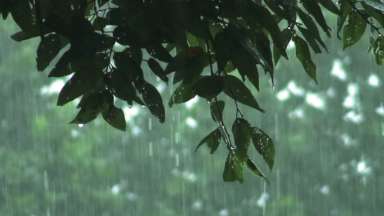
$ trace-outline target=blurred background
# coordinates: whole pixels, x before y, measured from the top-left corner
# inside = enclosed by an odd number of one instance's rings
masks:
[[[298,61],[294,57],[294,47],[290,46],[291,60],[278,63],[275,86],[271,85],[269,77],[263,74],[261,92],[254,92],[259,102],[267,112],[263,114],[245,107],[241,107],[250,123],[261,128],[273,138],[277,151],[275,168],[269,173],[261,159],[257,160],[270,180],[270,184],[248,172],[243,183],[224,183],[222,179],[226,150],[223,144],[217,154],[211,155],[206,147],[195,153],[194,148],[205,135],[216,127],[209,114],[209,104],[196,97],[184,105],[175,106],[167,110],[166,124],[161,124],[145,109],[139,106],[123,107],[129,127],[124,133],[110,127],[100,118],[88,125],[74,125],[69,123],[76,114],[75,103],[61,108],[56,106],[57,95],[65,80],[47,78],[47,74],[38,73],[35,68],[36,48],[39,39],[16,43],[8,37],[17,30],[10,19],[0,22],[0,216],[120,216],[125,215],[154,216],[206,215],[229,216],[267,215],[272,216],[319,216],[329,215],[352,216],[378,216],[384,213],[384,171],[382,165],[384,161],[384,119],[383,72],[368,52],[369,42],[368,36],[357,45],[345,52],[336,38],[328,39],[329,52],[316,57],[319,84],[315,84],[305,73]],[[167,105],[172,88],[147,75],[162,93]],[[229,101],[224,115],[229,127],[236,116]]]

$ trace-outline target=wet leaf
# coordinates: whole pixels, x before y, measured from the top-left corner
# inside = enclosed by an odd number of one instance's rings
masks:
[[[172,95],[169,101],[169,105],[170,107],[174,104],[178,104],[186,102],[191,99],[195,97],[196,95],[193,90],[192,85],[190,84],[181,83],[175,90]]]
[[[223,89],[223,78],[218,76],[203,76],[194,84],[193,88],[197,95],[201,97],[205,98],[208,100],[210,100],[218,95]]]
[[[254,108],[262,112],[264,112],[262,108],[259,105],[249,89],[245,86],[243,82],[237,78],[231,75],[228,75],[224,77],[224,92],[229,96],[239,102]]]
[[[148,83],[144,83],[141,89],[140,90],[143,100],[145,104],[153,115],[155,115],[161,121],[159,122],[164,122],[165,120],[165,109],[163,104],[161,95],[160,94],[154,86]]]
[[[43,71],[50,63],[60,51],[64,44],[61,42],[61,38],[56,34],[50,34],[42,39],[38,47],[37,52],[37,60],[36,58],[37,64],[37,68],[39,71]]]
[[[296,49],[296,56],[304,67],[306,73],[316,82],[317,82],[316,73],[316,66],[314,62],[312,60],[310,51],[307,44],[301,37],[297,36],[293,37],[293,39],[295,43]]]
[[[103,111],[102,115],[105,121],[109,123],[111,126],[120,130],[125,131],[126,129],[126,123],[123,110],[112,105],[107,110]]]
[[[261,177],[265,177],[264,175],[257,166],[252,160],[248,158],[246,162],[247,167],[256,175]]]
[[[275,152],[275,150],[274,145],[272,140],[265,132],[260,129],[256,128],[252,128],[252,141],[255,148],[262,156],[265,161],[268,165],[270,169],[272,169],[274,164]]]
[[[239,181],[241,184],[243,181],[243,164],[237,157],[234,153],[230,152],[227,157],[223,174],[223,180],[227,182]]]
[[[356,12],[353,12],[349,17],[346,26],[344,27],[343,34],[343,47],[344,49],[349,47],[353,45],[359,41],[363,35],[365,31],[367,23],[361,15]]]
[[[168,82],[168,79],[165,73],[165,72],[157,61],[152,58],[148,60],[148,65],[154,74],[159,77],[159,78],[165,82]]]
[[[237,118],[234,122],[232,126],[232,131],[235,143],[236,149],[236,153],[241,161],[245,161],[248,157],[248,148],[251,142],[251,127],[250,125],[245,119],[241,118]]]
[[[203,144],[207,144],[208,148],[210,149],[210,153],[212,154],[216,151],[220,144],[221,136],[220,128],[218,128],[216,129],[210,133],[204,138],[203,138],[195,149],[196,152]]]
[[[216,121],[223,121],[223,111],[225,106],[225,102],[223,101],[213,101],[210,103],[210,107],[211,115],[212,119]]]

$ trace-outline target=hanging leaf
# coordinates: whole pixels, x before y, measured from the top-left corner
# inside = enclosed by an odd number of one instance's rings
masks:
[[[338,7],[337,7],[333,1],[329,0],[318,0],[320,4],[328,10],[337,15],[341,14],[340,13],[340,11]]]
[[[223,174],[223,180],[227,182],[239,181],[241,184],[243,181],[243,164],[237,157],[234,153],[230,152],[227,157]]]
[[[120,130],[125,131],[126,129],[126,123],[123,110],[112,105],[107,110],[103,111],[102,115],[105,121],[109,123],[111,126]]]
[[[326,22],[325,18],[322,12],[320,7],[316,1],[310,0],[305,0],[302,2],[304,7],[314,18],[326,34],[330,37],[330,29]]]
[[[375,40],[374,44],[373,51],[375,55],[375,59],[377,63],[377,64],[382,65],[384,64],[384,36],[380,36]]]
[[[384,3],[376,0],[364,0],[364,4],[365,3],[374,8],[382,12],[384,12]]]
[[[264,175],[257,166],[252,160],[248,158],[246,162],[247,167],[256,175],[264,178],[265,177]]]
[[[162,61],[166,62],[170,62],[174,59],[173,58],[169,53],[163,46],[159,45],[154,45],[156,46],[152,46],[148,48],[147,49],[148,53],[152,56]]]
[[[212,101],[210,104],[210,108],[211,116],[214,121],[218,121],[219,122],[223,121],[223,111],[225,106],[225,102],[223,101]]]
[[[344,49],[349,47],[353,45],[359,41],[363,35],[365,31],[367,23],[366,22],[362,16],[356,12],[354,12],[349,16],[348,21],[343,31],[343,47]]]
[[[69,51],[66,51],[53,68],[49,73],[48,76],[51,77],[61,77],[69,75],[70,74],[74,72],[70,68],[71,54]]]
[[[159,77],[159,78],[165,82],[168,82],[168,79],[164,71],[158,62],[152,58],[148,60],[148,65],[154,74]]]
[[[37,60],[36,58],[37,64],[37,68],[39,71],[43,71],[50,63],[60,51],[64,44],[61,42],[61,38],[56,34],[50,34],[42,39],[38,47],[37,52]]]
[[[194,92],[191,84],[189,84],[181,83],[175,90],[172,95],[170,101],[169,99],[169,104],[170,108],[173,104],[178,104],[183,103],[195,97],[196,96],[195,92]]]
[[[224,77],[224,90],[225,94],[226,94],[235,100],[239,102],[254,108],[262,112],[264,112],[264,111],[259,105],[249,89],[244,85],[242,81],[235,77],[230,75],[228,75]]]
[[[270,169],[272,169],[274,164],[275,150],[273,142],[271,138],[264,132],[260,129],[256,128],[254,128],[253,127],[251,137],[252,135],[252,141],[254,146],[259,153],[260,153]]]
[[[306,42],[300,37],[296,35],[296,36],[293,37],[293,40],[295,44],[296,48],[296,55],[299,60],[303,66],[305,70],[306,73],[316,82],[317,82],[316,75],[316,66],[312,60],[310,51]]]
[[[85,84],[90,82],[87,79],[89,78],[80,74],[82,73],[75,73],[71,78],[71,79],[67,81],[63,88],[61,90],[58,98],[57,105],[61,106],[64,105],[69,102],[86,93],[90,90],[89,88],[89,84]]]
[[[197,95],[201,97],[205,98],[208,100],[210,100],[218,95],[223,89],[223,77],[215,76],[203,76],[194,84],[193,88]]]
[[[208,148],[210,149],[210,153],[212,154],[216,151],[220,144],[221,135],[220,128],[218,128],[216,129],[210,133],[204,138],[203,138],[195,149],[196,152],[203,144],[207,144]]]
[[[161,95],[160,94],[154,86],[148,83],[144,83],[141,89],[140,88],[140,92],[142,95],[143,100],[145,104],[153,115],[155,115],[161,121],[159,122],[164,122],[165,120],[165,109],[163,104]]]
[[[232,126],[232,131],[234,138],[236,149],[236,153],[241,161],[245,161],[248,156],[248,148],[250,144],[251,140],[251,129],[250,125],[245,119],[241,118],[237,118],[234,122]]]

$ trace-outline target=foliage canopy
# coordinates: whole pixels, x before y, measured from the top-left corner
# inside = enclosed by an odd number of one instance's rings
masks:
[[[197,95],[209,101],[212,118],[219,125],[201,141],[197,148],[205,143],[213,154],[220,144],[224,143],[228,149],[228,154],[223,175],[225,181],[243,181],[243,168],[248,167],[255,175],[263,176],[261,171],[248,155],[249,147],[254,146],[271,169],[273,167],[275,150],[271,139],[267,134],[247,121],[237,105],[239,103],[247,105],[259,111],[265,112],[255,98],[249,85],[260,91],[258,74],[262,71],[269,74],[273,84],[275,67],[281,57],[288,58],[286,51],[291,40],[295,45],[297,58],[310,78],[316,82],[316,66],[311,57],[311,53],[320,53],[328,50],[322,38],[331,36],[331,30],[325,18],[325,14],[332,14],[337,17],[337,37],[341,40],[344,49],[350,47],[359,41],[369,26],[371,30],[371,44],[370,51],[379,65],[384,64],[384,37],[381,32],[384,25],[384,3],[379,0],[341,0],[336,4],[330,0],[180,0],[154,0],[150,1],[136,0],[65,0],[61,1],[45,0],[6,0],[0,2],[0,12],[5,20],[10,14],[21,30],[12,36],[14,40],[21,41],[35,37],[42,38],[37,50],[37,70],[42,71],[49,70],[49,77],[62,77],[71,75],[59,95],[57,104],[61,106],[81,97],[78,107],[79,111],[71,123],[82,124],[90,122],[100,115],[112,126],[125,131],[126,125],[123,112],[115,103],[120,100],[125,101],[129,104],[137,103],[147,107],[161,122],[165,122],[165,110],[162,97],[156,88],[146,80],[143,68],[148,67],[162,81],[169,83],[169,77],[173,78],[171,82],[177,86],[169,101],[169,106],[186,102]],[[236,102],[236,117],[230,132],[225,125],[222,114],[226,103],[218,98],[222,93]]]

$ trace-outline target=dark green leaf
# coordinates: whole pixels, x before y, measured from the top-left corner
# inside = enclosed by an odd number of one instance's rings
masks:
[[[382,65],[384,64],[384,36],[380,36],[375,40],[374,44],[373,51],[375,55],[375,57],[377,64]]]
[[[256,175],[261,177],[265,177],[263,173],[261,172],[257,166],[252,160],[248,158],[246,162],[247,167]]]
[[[223,77],[215,76],[203,76],[194,84],[193,88],[197,95],[198,95],[207,99],[208,100],[210,100],[218,95],[223,89]]]
[[[307,74],[316,82],[317,82],[316,75],[316,66],[312,60],[311,58],[311,54],[307,44],[303,39],[298,36],[294,36],[293,39],[294,42],[296,47],[296,55],[299,60],[303,66]]]
[[[126,123],[123,110],[112,105],[107,110],[103,111],[102,115],[105,121],[109,123],[111,126],[123,131],[126,130]]]
[[[50,63],[60,51],[64,44],[61,41],[60,37],[56,34],[50,34],[42,39],[38,47],[37,52],[37,60],[36,58],[37,64],[37,68],[39,71],[43,71]]]
[[[161,95],[160,94],[154,86],[148,83],[144,83],[141,89],[140,88],[140,92],[142,95],[143,100],[145,104],[153,115],[155,115],[161,121],[159,122],[164,122],[165,120],[165,109],[163,104]]]
[[[381,2],[374,0],[364,0],[365,3],[374,8],[382,12],[384,12],[384,3],[382,2]]]
[[[274,164],[275,150],[274,145],[272,140],[265,132],[260,129],[256,128],[252,128],[252,140],[253,144],[256,149],[262,156],[269,167],[271,169],[272,169]]]
[[[220,128],[218,128],[216,129],[210,133],[204,138],[203,138],[195,149],[196,152],[203,144],[207,144],[208,148],[210,149],[210,153],[213,154],[217,149],[219,147],[221,136]]]
[[[168,82],[168,79],[164,71],[158,62],[152,58],[148,60],[148,65],[154,74],[158,76],[159,78],[165,82]]]
[[[243,181],[243,164],[237,157],[234,153],[230,152],[227,157],[223,174],[223,180],[227,182],[229,182],[238,181],[242,183]]]
[[[248,148],[250,144],[251,140],[251,129],[250,125],[245,119],[241,118],[237,118],[234,122],[232,126],[232,132],[233,134],[236,147],[236,153],[241,161],[245,161],[248,156]]]
[[[173,93],[169,102],[169,106],[171,106],[174,104],[178,104],[183,103],[191,99],[196,96],[192,88],[192,85],[190,84],[181,83],[175,90]]]
[[[242,81],[235,77],[230,75],[228,75],[224,77],[224,92],[229,96],[235,100],[239,102],[252,107],[262,112],[264,112],[262,108],[259,105],[249,89],[244,85]]]
[[[225,102],[223,101],[215,101],[217,100],[210,102],[210,108],[211,116],[214,121],[223,121],[223,111],[225,106]]]
[[[334,3],[332,0],[318,0],[322,6],[326,8],[328,10],[337,15],[341,14],[340,13],[340,10],[339,9]]]
[[[365,31],[367,23],[366,22],[362,16],[358,13],[354,12],[349,16],[347,24],[344,28],[343,33],[343,47],[344,49],[353,45],[359,41],[363,35]]]
[[[329,36],[330,36],[330,29],[327,24],[324,16],[322,12],[320,7],[316,1],[312,0],[304,0],[303,3],[304,8],[310,13],[321,27],[325,33]]]
[[[68,51],[63,54],[63,55],[59,60],[51,71],[50,71],[48,76],[51,77],[62,77],[70,74],[74,71],[72,71],[69,64],[71,59],[71,55],[69,51]]]
[[[80,96],[90,91],[89,87],[90,87],[88,79],[89,78],[80,74],[82,73],[75,73],[71,78],[71,79],[67,81],[63,88],[61,90],[58,98],[57,105],[62,106]]]

